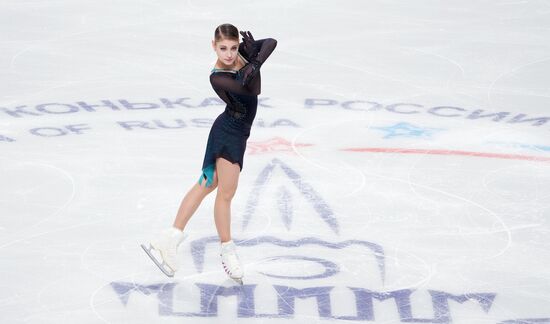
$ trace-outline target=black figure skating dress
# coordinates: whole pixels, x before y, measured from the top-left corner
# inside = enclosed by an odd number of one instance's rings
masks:
[[[246,48],[243,41],[239,45],[238,54],[246,64],[240,70],[220,69],[215,68],[211,70],[210,81],[213,88],[220,98],[227,104],[224,111],[218,116],[213,124],[209,134],[206,150],[202,167],[202,174],[199,180],[199,185],[206,179],[206,186],[210,187],[213,181],[216,159],[221,157],[233,163],[238,163],[242,172],[243,160],[247,140],[250,134],[251,127],[256,114],[258,100],[257,96],[261,93],[261,82],[259,70],[253,79],[249,80],[243,85],[243,71],[251,61],[258,61],[263,64],[275,48],[278,42],[273,37],[254,41],[254,47]]]

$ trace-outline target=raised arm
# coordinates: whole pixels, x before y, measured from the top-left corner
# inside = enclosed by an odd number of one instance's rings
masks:
[[[258,44],[256,45],[250,45],[250,44],[246,46],[250,51],[249,63],[242,69],[241,85],[246,85],[252,81],[259,72],[260,68],[267,59],[271,54],[275,48],[277,44],[276,40],[272,38],[268,38],[256,41],[251,44]]]
[[[258,45],[260,49],[256,57],[259,61],[263,64],[271,54],[277,45],[277,40],[276,40],[272,38],[265,38],[267,39],[258,40]],[[251,57],[252,60],[254,60],[254,57]]]
[[[276,40],[272,38],[263,39],[251,41],[251,43],[247,45],[245,41],[241,42],[239,49],[245,58],[250,61],[256,58],[263,64],[274,50],[277,44]]]

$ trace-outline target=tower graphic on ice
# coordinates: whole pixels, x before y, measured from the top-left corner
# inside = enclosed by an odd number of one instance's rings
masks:
[[[254,215],[263,190],[268,185],[272,175],[277,168],[281,169],[291,182],[311,205],[323,221],[337,234],[339,234],[339,224],[333,212],[326,202],[321,197],[298,173],[278,159],[273,159],[271,163],[266,166],[259,174],[253,186],[253,189],[249,197],[245,211],[243,222],[243,229],[246,229],[250,220]],[[289,190],[284,186],[279,186],[279,194],[276,201],[282,218],[287,229],[290,231],[293,217],[292,195]]]
[[[296,171],[279,159],[273,159],[260,171],[253,185],[245,207],[242,225],[243,232],[255,232],[250,230],[251,222],[265,213],[259,211],[260,202],[265,205],[274,204],[275,206],[265,206],[270,213],[269,217],[275,222],[279,216],[288,234],[283,237],[277,237],[273,235],[261,235],[246,239],[234,239],[235,243],[241,247],[259,248],[267,245],[271,245],[267,254],[263,254],[265,262],[297,262],[310,268],[325,269],[311,273],[307,271],[299,274],[287,275],[276,274],[274,269],[267,272],[258,271],[259,273],[272,278],[302,280],[319,279],[337,275],[340,271],[340,265],[333,259],[334,251],[354,247],[355,252],[360,251],[354,258],[369,258],[375,266],[379,274],[379,280],[383,284],[385,277],[385,260],[383,248],[379,245],[368,241],[354,239],[348,240],[339,240],[340,226],[337,218],[328,204],[314,188]],[[296,207],[299,203],[307,212],[302,212],[301,217],[308,218],[309,222],[314,222],[313,228],[327,229],[331,234],[321,237],[313,235],[289,239],[289,236],[296,237],[300,230],[294,228]],[[191,246],[194,263],[197,271],[202,273],[207,246],[218,242],[217,237],[206,237],[192,242]],[[325,239],[331,236],[335,238],[330,240]],[[251,251],[244,254],[256,254]],[[275,250],[277,255],[271,255]]]

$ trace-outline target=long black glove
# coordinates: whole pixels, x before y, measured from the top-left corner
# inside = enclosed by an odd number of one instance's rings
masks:
[[[241,36],[242,34],[243,40],[243,48],[247,55],[249,59],[251,59],[256,56],[259,51],[261,44],[260,42],[256,42],[253,37],[250,31],[240,31]]]
[[[249,63],[242,68],[237,76],[237,78],[244,87],[251,82],[259,72],[259,69],[271,54],[277,45],[277,41],[275,39],[271,38],[256,40],[252,37],[251,33],[247,31],[248,32],[241,32],[243,39],[243,46],[245,51],[250,50],[251,51],[246,53],[249,55],[248,59]]]
[[[237,77],[238,80],[240,80],[242,85],[244,86],[248,84],[259,72],[259,70],[262,64],[263,63],[255,58],[253,60],[248,63],[239,71],[239,75]]]

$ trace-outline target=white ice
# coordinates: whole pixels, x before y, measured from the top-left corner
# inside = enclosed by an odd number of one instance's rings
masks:
[[[478,1],[474,0],[448,1],[49,1],[1,0],[0,11],[0,323],[397,323],[401,322],[526,324],[550,322],[550,2],[540,0]],[[259,38],[277,38],[278,46],[262,68],[262,94],[232,209],[232,233],[245,268],[244,286],[239,287],[226,277],[220,264],[213,215],[214,195],[208,196],[185,229],[189,236],[178,251],[181,269],[172,280],[161,274],[138,245],[171,224],[184,194],[199,178],[209,127],[223,107],[207,79],[216,58],[211,46],[215,26],[229,22]]]

